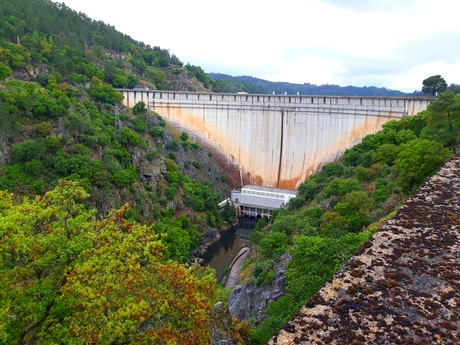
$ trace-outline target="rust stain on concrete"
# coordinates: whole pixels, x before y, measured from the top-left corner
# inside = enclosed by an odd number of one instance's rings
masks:
[[[155,92],[152,96],[153,110],[166,117],[167,121],[175,127],[188,132],[189,136],[212,148],[214,153],[219,153],[219,161],[234,184],[250,183],[272,187],[294,189],[319,167],[329,162],[335,161],[345,150],[360,142],[363,137],[380,129],[382,124],[389,121],[402,114],[401,104],[406,104],[408,113],[424,109],[424,102],[416,101],[387,100],[346,97],[321,97],[311,96],[300,97],[290,96],[296,101],[291,104],[285,96],[269,97],[262,97],[263,101],[255,102],[256,96],[222,95],[219,102],[214,94],[177,93],[171,92]],[[125,102],[131,101],[130,94],[125,96]],[[370,111],[369,104],[376,104]],[[133,98],[140,97],[135,93]],[[134,104],[139,100],[133,99]],[[270,100],[269,104],[263,103]]]

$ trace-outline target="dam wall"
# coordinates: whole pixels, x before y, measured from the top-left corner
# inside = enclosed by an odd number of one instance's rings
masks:
[[[120,90],[124,96],[124,105],[130,107],[143,100],[150,110],[159,114],[174,127],[187,132],[191,140],[195,140],[220,157],[219,161],[232,180],[232,187],[236,188],[248,184],[287,189],[295,189],[312,173],[318,170],[323,164],[336,160],[345,150],[360,142],[364,136],[378,131],[384,123],[407,116],[412,116],[427,108],[431,99],[410,97],[403,98],[284,95],[268,95],[201,93],[141,90]]]

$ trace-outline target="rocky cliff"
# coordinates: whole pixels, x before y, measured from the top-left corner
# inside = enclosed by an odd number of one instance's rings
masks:
[[[368,242],[270,341],[270,345],[294,344],[459,344],[460,338],[460,156],[449,161],[441,170],[419,189],[416,193]]]
[[[229,307],[232,315],[240,320],[253,320],[253,324],[257,326],[266,319],[265,309],[270,301],[275,301],[285,294],[286,276],[285,276],[287,264],[291,258],[288,254],[282,256],[280,262],[276,264],[274,268],[275,278],[271,284],[261,287],[257,287],[251,282],[235,286],[229,298]]]

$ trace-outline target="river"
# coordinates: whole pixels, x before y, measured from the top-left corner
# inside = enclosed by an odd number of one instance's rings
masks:
[[[216,276],[218,281],[220,281],[224,275],[225,271],[235,256],[243,246],[247,245],[250,243],[248,238],[257,221],[255,218],[241,217],[238,225],[226,231],[222,232],[220,240],[209,247],[207,251],[202,257],[206,265],[210,266],[216,270]]]

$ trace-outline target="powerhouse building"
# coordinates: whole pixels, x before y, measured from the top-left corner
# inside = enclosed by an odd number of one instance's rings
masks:
[[[264,217],[270,218],[272,215],[274,210],[284,207],[290,199],[296,196],[297,192],[293,190],[274,188],[252,185],[245,185],[239,190],[233,190],[231,193],[231,201],[239,213],[243,215],[257,218]]]

